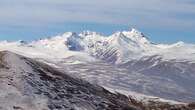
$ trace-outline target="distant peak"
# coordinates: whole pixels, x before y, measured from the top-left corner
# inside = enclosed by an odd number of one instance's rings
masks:
[[[131,28],[131,31],[129,32],[134,33],[141,34],[141,32],[134,28]]]
[[[136,34],[137,36],[144,37],[146,38],[144,34],[138,30],[134,28],[132,28],[130,32],[132,34]]]
[[[131,28],[130,31],[126,31],[122,32],[126,34],[124,35],[131,35],[138,38],[145,38],[143,39],[148,40],[150,39],[146,36],[140,31],[135,28]]]

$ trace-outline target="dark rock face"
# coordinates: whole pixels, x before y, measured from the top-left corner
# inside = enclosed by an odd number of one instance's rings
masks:
[[[0,106],[3,110],[9,109],[12,105],[12,109],[17,110],[17,109],[21,110],[25,109],[34,110],[32,109],[41,110],[138,110],[134,107],[129,105],[129,101],[127,97],[119,94],[114,94],[97,85],[93,85],[85,81],[71,77],[45,64],[11,53],[7,52],[4,53],[5,59],[9,59],[6,63],[12,63],[11,69],[13,65],[18,69],[15,71],[11,71],[16,69],[2,70],[5,72],[9,72],[11,78],[11,72],[14,74],[21,74],[17,77],[13,76],[12,84],[6,87],[12,87],[16,88],[21,93],[18,94],[13,91],[13,94],[17,95],[22,95],[21,99],[24,98],[27,104],[26,98],[29,98],[30,102],[36,101],[34,97],[42,98],[46,100],[45,102],[40,102],[39,105],[43,105],[45,109],[33,107],[37,105],[29,104],[23,105],[23,103],[17,103],[14,101],[10,101],[10,104],[7,106]],[[13,62],[9,58],[13,58],[17,62]],[[4,88],[0,84],[0,89]],[[24,64],[16,64],[20,62]],[[7,79],[3,79],[6,81]],[[1,97],[0,101],[2,101]]]

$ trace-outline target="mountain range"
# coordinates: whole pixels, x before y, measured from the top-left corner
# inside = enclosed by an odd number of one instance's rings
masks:
[[[22,41],[11,42],[5,41],[0,41],[0,51],[9,51],[7,60],[13,59],[9,62],[17,61],[18,58],[13,57],[23,56],[30,66],[38,68],[42,71],[50,71],[47,67],[46,70],[42,69],[39,63],[35,65],[34,62],[40,62],[56,69],[61,73],[65,73],[72,78],[81,79],[91,83],[93,85],[99,85],[113,92],[116,92],[127,95],[135,96],[142,94],[138,96],[155,97],[153,98],[159,97],[168,100],[173,100],[179,102],[190,102],[195,101],[195,44],[191,44],[180,42],[173,44],[157,44],[152,42],[142,33],[135,29],[131,29],[130,31],[117,32],[109,36],[105,36],[95,32],[86,31],[79,34],[72,32],[67,32],[62,35],[51,37],[30,42]],[[29,66],[19,62],[19,65],[15,64],[15,69],[21,73],[24,71],[33,71],[23,67]],[[23,76],[29,75],[35,76],[28,78],[24,81],[35,80],[30,82],[43,84],[40,82],[36,82],[37,75],[24,72],[26,74]],[[23,77],[22,73],[21,76],[16,76],[16,85],[17,87],[17,82],[25,84],[27,83],[19,80]],[[20,87],[18,83],[19,88],[26,94],[30,94],[29,91],[25,91],[26,87]],[[105,94],[101,88],[96,91],[101,91],[100,97],[104,97],[106,101],[108,99],[101,94]],[[48,86],[43,86],[44,92],[51,91]],[[30,84],[32,86],[37,86],[32,91],[38,92],[38,85]],[[59,83],[63,84],[67,81],[58,80],[57,87]],[[51,74],[52,77],[55,77],[55,82],[59,77]],[[12,96],[16,98],[20,96],[19,93]],[[120,103],[119,106],[125,106],[127,103]],[[49,99],[51,103],[59,103],[54,101]],[[7,67],[3,64],[0,64],[1,67]],[[8,89],[12,89],[6,86],[4,90]],[[63,100],[69,104],[69,100]],[[25,96],[23,100],[21,97],[21,101],[25,101]],[[8,71],[2,73],[4,74],[9,73]],[[29,59],[33,59],[33,63]],[[46,78],[50,78],[50,76],[46,76]],[[30,86],[29,89],[33,89]]]

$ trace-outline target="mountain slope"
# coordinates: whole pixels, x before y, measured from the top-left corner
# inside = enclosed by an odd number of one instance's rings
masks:
[[[96,110],[101,109],[112,110],[116,109],[117,110],[136,110],[135,108],[130,106],[128,102],[129,102],[127,97],[120,95],[113,94],[109,92],[101,87],[96,85],[96,86],[92,85],[85,81],[79,79],[73,78],[65,74],[60,72],[53,68],[43,63],[38,62],[32,59],[27,58],[7,51],[3,51],[5,52],[0,52],[0,83],[0,109],[5,110],[19,110],[17,109],[26,110]]]
[[[68,71],[67,74],[70,74],[86,80],[92,83],[97,84],[98,84],[107,88],[110,88],[116,91],[127,91],[123,93],[128,93],[128,90],[130,95],[134,95],[130,93],[132,92],[141,93],[146,95],[159,97],[171,100],[173,100],[181,102],[190,102],[195,100],[194,91],[195,85],[194,87],[193,83],[195,80],[194,67],[195,65],[187,62],[161,61],[155,65],[154,64],[156,60],[147,60],[149,61],[141,60],[136,60],[120,65],[115,65],[108,64],[104,62],[96,62],[84,64],[80,64],[68,65],[70,64],[57,65],[59,66],[61,70]]]
[[[0,50],[6,50],[28,57],[38,60],[58,69],[85,79],[92,83],[99,84],[102,86],[118,90],[136,92],[168,99],[185,102],[189,102],[194,101],[195,93],[195,88],[193,84],[195,80],[195,64],[195,44],[188,44],[183,42],[179,42],[174,44],[155,44],[150,41],[144,34],[134,29],[130,31],[117,32],[112,35],[108,36],[104,36],[95,32],[91,32],[87,31],[80,34],[77,34],[72,32],[68,32],[58,36],[53,37],[27,43],[23,41],[17,42],[0,42]]]
[[[145,57],[141,59],[137,60],[133,60],[119,66],[121,68],[125,68],[129,71],[132,71],[141,75],[139,76],[146,76],[143,78],[139,78],[140,82],[141,83],[137,84],[137,88],[139,88],[142,90],[134,90],[140,93],[156,96],[162,97],[166,99],[170,99],[180,101],[190,102],[195,100],[195,85],[192,83],[195,82],[195,63],[189,61],[169,60],[164,61],[161,57],[157,56],[151,56],[149,57]],[[136,77],[134,80],[138,80]]]

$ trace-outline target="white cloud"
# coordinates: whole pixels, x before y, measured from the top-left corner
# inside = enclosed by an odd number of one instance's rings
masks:
[[[177,28],[181,26],[184,28],[192,28],[195,24],[195,19],[189,19],[187,20],[177,15],[190,15],[184,17],[189,18],[195,18],[195,3],[191,0],[68,0],[13,0],[0,0],[0,25],[12,25],[35,26],[42,26],[50,24],[62,23],[67,22],[84,22],[101,23],[122,24],[126,24],[139,26],[144,27],[162,27]]]

